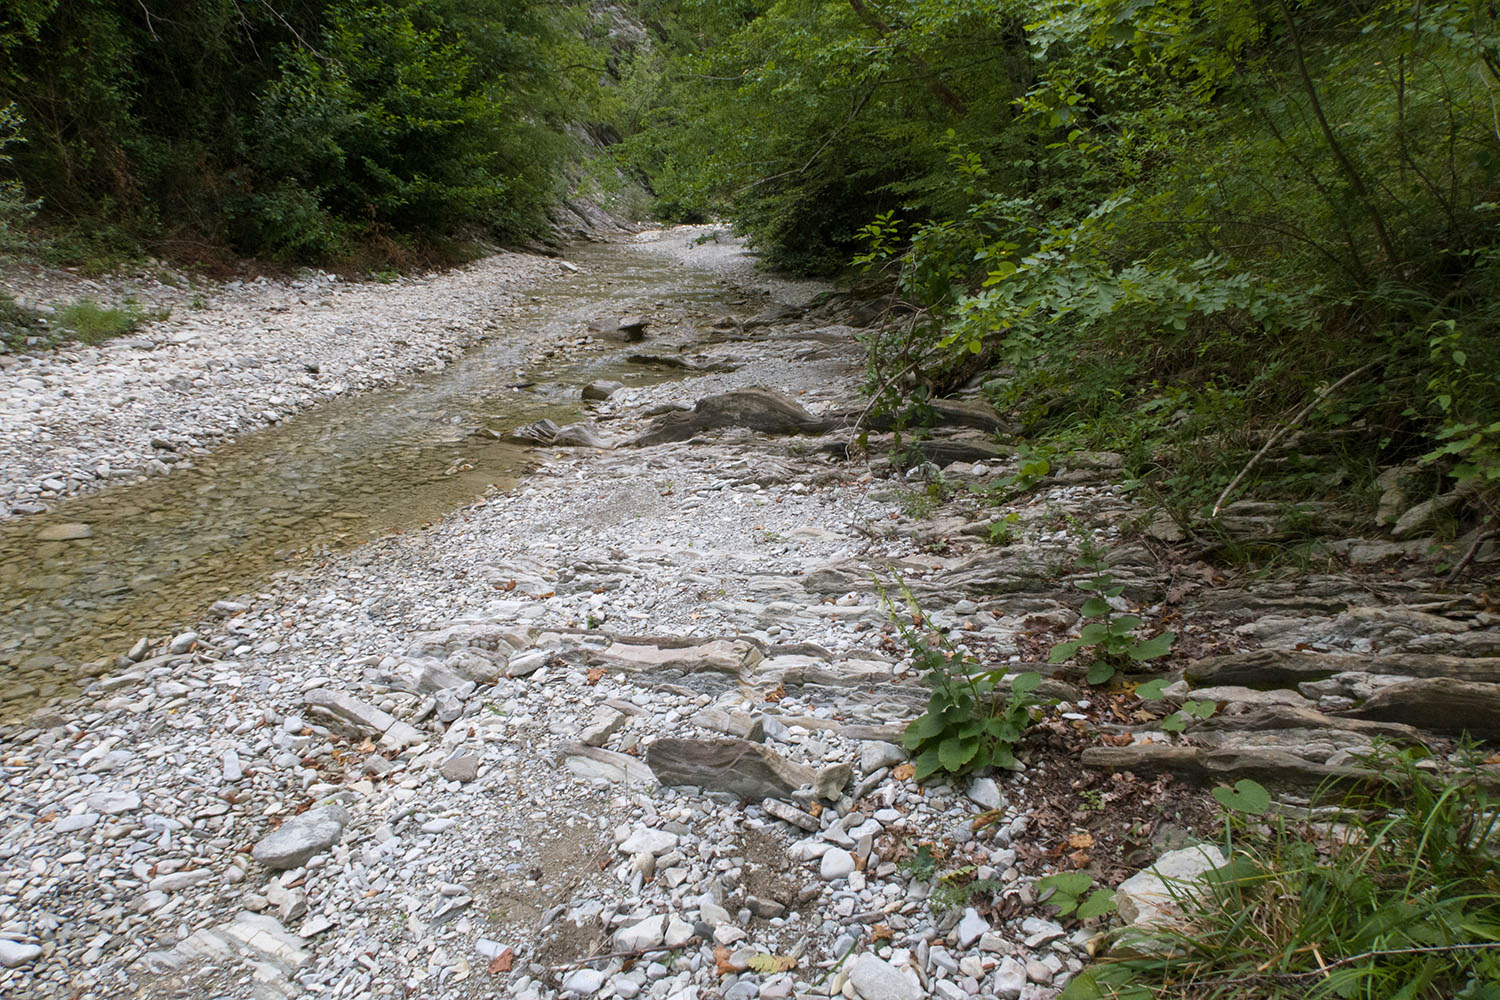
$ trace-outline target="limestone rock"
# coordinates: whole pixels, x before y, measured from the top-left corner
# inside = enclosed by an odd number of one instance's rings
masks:
[[[873,954],[865,953],[856,958],[849,971],[849,981],[860,1000],[922,1000],[927,995],[914,980]]]
[[[310,714],[341,720],[367,735],[382,735],[396,723],[394,717],[343,692],[327,688],[315,688],[304,693],[304,702],[313,710]]]
[[[663,944],[667,920],[667,915],[655,915],[623,928],[616,932],[614,940],[617,948],[624,951],[641,951],[659,947]]]
[[[469,782],[477,779],[479,767],[482,761],[480,755],[471,751],[460,750],[454,752],[440,767],[440,773],[443,778],[450,781]]]
[[[700,399],[691,411],[667,413],[656,418],[646,432],[632,443],[639,446],[686,440],[706,430],[729,427],[742,427],[768,434],[792,434],[823,433],[831,428],[831,422],[816,417],[782,394],[765,388],[751,387]]]
[[[685,674],[708,670],[736,674],[753,667],[764,659],[759,650],[751,643],[738,639],[686,640],[676,643],[658,638],[652,644],[619,639],[593,657],[593,663],[608,670],[641,671],[678,671]]]
[[[1404,511],[1396,521],[1391,530],[1393,539],[1402,540],[1412,538],[1425,533],[1429,533],[1446,517],[1455,511],[1464,498],[1458,490],[1417,504]]]
[[[907,759],[907,753],[901,747],[888,742],[873,740],[863,744],[860,751],[860,766],[862,773],[869,775],[883,767],[899,765]]]
[[[297,867],[338,842],[351,818],[342,805],[331,804],[291,817],[278,829],[257,843],[252,852],[253,858],[271,869],[288,869]]]
[[[1466,732],[1477,738],[1490,739],[1500,737],[1500,685],[1449,678],[1420,678],[1385,686],[1348,715],[1362,719],[1404,723],[1435,732],[1457,735]]]
[[[823,768],[818,772],[814,781],[814,793],[819,798],[831,801],[838,801],[844,789],[852,777],[853,770],[850,764],[833,764]]]
[[[705,790],[726,792],[747,799],[785,798],[799,788],[811,785],[817,776],[812,768],[789,761],[763,745],[737,739],[710,740],[666,738],[652,743],[646,754],[647,763],[662,785],[695,785]]]
[[[588,384],[582,389],[581,398],[586,401],[603,401],[608,399],[617,392],[624,388],[623,383],[611,380],[597,380]]]
[[[650,769],[638,759],[625,754],[585,746],[579,743],[569,743],[562,748],[564,767],[570,772],[584,778],[614,783],[627,783],[645,785],[653,784],[657,780]]]
[[[7,968],[15,968],[29,964],[41,956],[43,950],[40,946],[22,943],[0,938],[0,966]]]
[[[1169,852],[1159,857],[1153,865],[1121,883],[1116,892],[1116,907],[1122,919],[1142,929],[1160,928],[1174,922],[1181,914],[1177,900],[1198,891],[1203,874],[1228,863],[1219,848],[1209,845],[1200,845]]]

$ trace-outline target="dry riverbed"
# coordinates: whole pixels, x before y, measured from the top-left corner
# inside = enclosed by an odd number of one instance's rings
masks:
[[[1170,774],[1275,776],[1293,790],[1340,769],[1376,735],[1419,735],[1443,749],[1441,724],[1394,717],[1383,688],[1425,681],[1397,667],[1418,662],[1479,687],[1500,650],[1495,617],[1477,597],[1442,593],[1423,579],[1336,572],[1274,580],[1235,579],[1140,536],[1151,516],[1118,487],[1115,456],[1070,456],[1040,488],[996,508],[976,493],[1015,469],[977,408],[954,414],[925,447],[932,461],[903,473],[885,455],[852,452],[846,415],[860,408],[859,304],[807,285],[766,283],[737,245],[673,231],[640,237],[623,251],[708,269],[729,287],[730,315],[667,295],[652,303],[642,365],[673,376],[600,389],[584,415],[592,447],[536,447],[531,474],[428,524],[307,562],[220,598],[211,615],[116,653],[80,698],[58,696],[0,730],[0,993],[44,997],[650,997],[677,1000],[819,997],[1047,1000],[1086,962],[1099,927],[1059,919],[1034,886],[1049,871],[1082,868],[1110,883],[1212,826],[1200,793]],[[1049,670],[1050,707],[1014,774],[918,786],[897,741],[927,694],[880,598],[902,581],[921,604],[927,624],[989,662],[1032,667],[1077,624],[1084,545],[1110,552],[1128,607],[1180,634],[1175,677],[1224,705],[1219,726],[1172,738],[1137,703]]]

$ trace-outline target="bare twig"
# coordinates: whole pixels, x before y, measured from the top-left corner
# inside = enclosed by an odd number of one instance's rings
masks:
[[[1370,369],[1374,363],[1369,363],[1349,373],[1321,392],[1289,422],[1272,435],[1226,487],[1219,497],[1211,513],[1211,517],[1217,518],[1227,498],[1266,453],[1286,434],[1301,424],[1315,409],[1324,400],[1359,375]]]
[[[1473,560],[1484,542],[1500,535],[1500,520],[1491,519],[1489,529],[1479,531],[1464,555],[1443,580],[1442,585],[1445,587],[1453,584]]]

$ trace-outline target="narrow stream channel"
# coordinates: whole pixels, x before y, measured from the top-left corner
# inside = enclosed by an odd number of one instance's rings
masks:
[[[546,416],[562,424],[580,415],[580,385],[605,376],[633,385],[662,381],[682,374],[629,364],[619,344],[574,345],[587,322],[600,317],[664,310],[723,314],[745,299],[711,275],[617,245],[584,246],[570,255],[584,270],[537,288],[531,301],[503,331],[450,364],[444,371],[415,378],[399,387],[340,398],[237,441],[170,474],[66,500],[45,514],[0,523],[0,698],[10,715],[27,702],[67,692],[80,664],[121,654],[138,636],[160,636],[202,617],[216,600],[253,591],[271,574],[322,553],[432,522],[494,487],[512,486],[525,472],[529,449],[478,434],[484,427],[506,430]],[[66,524],[87,524],[90,537],[48,542],[47,529]],[[543,364],[527,368],[518,389],[517,369],[548,347],[556,350]]]

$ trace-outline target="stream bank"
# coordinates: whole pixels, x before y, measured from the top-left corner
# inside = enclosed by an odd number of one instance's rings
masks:
[[[640,349],[688,363],[678,379],[619,390],[585,411],[606,448],[535,448],[529,475],[432,523],[278,574],[178,635],[161,635],[91,684],[81,700],[54,700],[0,731],[4,777],[0,989],[37,996],[646,996],[692,1000],[791,996],[1048,998],[1087,961],[1096,932],[1038,905],[1037,878],[1076,867],[1113,882],[1210,823],[1191,780],[1257,775],[1294,790],[1354,761],[1372,734],[1392,732],[1451,748],[1430,720],[1364,716],[1415,710],[1421,699],[1366,712],[1382,688],[1444,676],[1473,686],[1470,700],[1496,689],[1497,619],[1480,596],[1444,593],[1428,581],[1343,568],[1256,578],[1189,561],[1138,529],[1151,519],[1120,487],[1113,455],[1073,455],[1034,490],[997,508],[973,491],[1016,471],[975,410],[956,415],[926,445],[946,487],[925,467],[900,474],[876,434],[870,461],[851,459],[846,422],[863,369],[851,302],[783,288],[779,306],[751,294],[757,280],[737,247],[672,235],[633,250],[706,259],[748,290],[729,318],[704,316]],[[896,740],[927,695],[879,597],[900,579],[935,627],[988,662],[1046,671],[1055,706],[1010,776],[916,785]],[[1121,694],[1091,690],[1045,663],[1050,645],[1077,630],[1084,543],[1106,551],[1128,607],[1181,636],[1165,667],[1222,708],[1184,738],[1159,731]],[[678,740],[735,740],[722,767]],[[944,876],[961,870],[997,888],[966,900]]]

